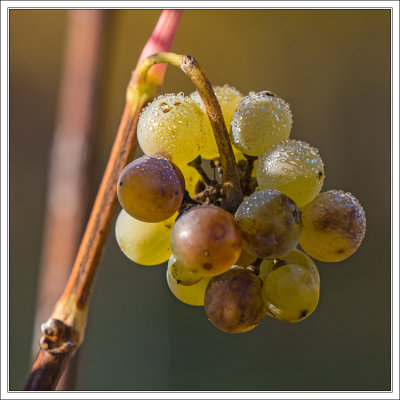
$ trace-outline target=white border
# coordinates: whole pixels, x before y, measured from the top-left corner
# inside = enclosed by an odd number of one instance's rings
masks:
[[[113,398],[123,399],[140,398],[145,399],[166,398],[171,399],[202,398],[237,399],[247,398],[262,399],[266,398],[287,399],[291,398],[314,399],[324,398],[329,399],[343,398],[354,399],[400,399],[399,390],[399,3],[395,1],[245,1],[218,2],[214,1],[149,1],[145,2],[129,1],[1,1],[1,7],[1,173],[1,327],[1,386],[0,399],[55,399],[85,398],[108,399],[111,393]],[[392,94],[393,98],[392,111],[392,228],[392,280],[393,284],[392,309],[392,342],[392,371],[393,383],[392,392],[223,392],[29,392],[8,392],[8,12],[7,8],[204,8],[332,8],[393,8],[392,48],[393,52],[392,73]]]

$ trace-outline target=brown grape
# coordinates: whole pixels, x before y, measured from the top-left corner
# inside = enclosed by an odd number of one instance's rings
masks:
[[[240,255],[242,248],[242,240],[240,230],[232,215],[226,211],[216,206],[208,205],[192,208],[185,212],[176,222],[171,235],[171,246],[173,254],[178,262],[193,272],[199,273],[203,276],[211,276],[219,274],[225,271],[235,264]]]
[[[281,257],[287,254],[296,247],[299,241],[301,233],[301,218],[300,213],[295,203],[280,191],[272,189],[263,189],[255,192],[245,199],[238,208],[235,218],[239,225],[243,235],[243,247],[249,253],[257,257],[269,259],[273,259]]]
[[[167,159],[158,155],[152,156],[146,155],[135,160],[126,166],[120,176],[117,187],[117,194],[121,205],[128,214],[141,221],[153,223],[163,221],[171,217],[179,208],[183,198],[185,187],[185,183],[184,178],[178,167]]]
[[[205,305],[205,311],[210,321],[218,328],[225,332],[232,333],[239,333],[249,331],[259,324],[266,312],[266,308],[262,296],[262,281],[255,274],[248,270],[239,266],[235,266],[224,273],[211,279],[206,290],[204,303]]]

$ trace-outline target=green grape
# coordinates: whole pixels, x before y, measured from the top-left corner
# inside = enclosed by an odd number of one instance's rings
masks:
[[[299,250],[295,249],[288,254],[279,259],[273,260],[265,260],[261,263],[260,268],[260,274],[259,276],[262,281],[264,281],[269,273],[281,265],[288,264],[296,264],[301,266],[309,271],[313,277],[314,280],[317,284],[319,288],[320,284],[320,278],[318,270],[313,260],[308,256],[304,253]]]
[[[170,273],[170,269],[168,267],[166,275],[168,286],[173,295],[179,300],[184,303],[194,306],[203,306],[205,293],[207,286],[211,277],[205,277],[196,283],[189,286],[185,286],[180,283],[177,283]]]
[[[339,190],[332,190],[320,194],[310,203],[305,206],[302,211],[304,229],[301,237],[300,244],[304,251],[312,257],[318,260],[328,262],[334,262],[346,259],[358,249],[364,237],[366,229],[366,222],[364,210],[358,200],[352,195]]]
[[[285,101],[268,91],[256,93],[252,92],[244,98],[234,113],[231,123],[231,140],[234,145],[245,154],[256,156],[260,156],[273,144],[289,137],[292,125],[292,114],[289,106]]]
[[[151,223],[164,221],[174,215],[179,208],[183,198],[185,187],[185,180],[180,170],[167,159],[160,156],[146,156],[146,155],[135,160],[126,166],[120,175],[117,187],[117,194],[121,205],[127,213],[133,217],[142,221]]]
[[[260,187],[265,188],[270,187],[279,190],[288,196],[296,203],[298,207],[302,207],[311,201],[317,196],[321,189],[324,181],[324,166],[317,149],[304,142],[295,140],[285,140],[275,144],[267,150],[259,160],[257,170],[257,180]]]
[[[218,328],[225,332],[232,333],[239,333],[249,331],[259,324],[265,314],[266,308],[262,296],[261,290],[262,282],[255,274],[248,270],[239,266],[235,266],[224,273],[214,277],[209,282],[205,295],[204,303],[207,316],[212,323]]]
[[[196,187],[197,183],[201,180],[201,176],[200,175],[195,168],[192,167],[187,165],[181,165],[179,168],[181,171],[184,177],[185,181],[185,188],[188,192],[191,197],[193,197],[197,194],[196,191]]]
[[[167,261],[171,254],[170,239],[171,233],[177,214],[165,221],[157,223],[148,223],[140,221],[132,217],[122,209],[116,221],[115,230],[116,238],[120,248],[126,256],[137,264],[146,265],[156,265]]]
[[[269,313],[273,316],[282,321],[291,322],[297,322],[309,316],[315,309],[318,303],[319,297],[319,286],[315,281],[311,273],[305,268],[296,264],[286,264],[271,271],[267,276],[262,287],[262,295]]]
[[[194,101],[181,93],[179,94],[168,94],[160,96],[142,110],[138,124],[137,131],[138,140],[142,149],[145,154],[160,154],[168,158],[179,166],[187,163],[191,161],[201,154],[207,140],[205,132],[203,114]]]
[[[243,234],[243,247],[249,253],[257,257],[272,259],[279,258],[286,255],[296,247],[299,241],[301,233],[301,218],[300,213],[295,203],[285,195],[278,191],[273,189],[262,189],[255,192],[248,197],[242,202],[237,211],[235,217]]]
[[[229,128],[231,119],[235,110],[239,105],[243,97],[243,95],[235,88],[225,84],[226,85],[213,87],[215,94],[220,105],[224,120],[229,131]],[[198,92],[196,91],[189,96],[196,102],[203,112],[204,118],[205,119],[204,124],[207,130],[207,142],[204,149],[202,151],[202,157],[206,159],[211,159],[219,157],[219,153],[212,128],[202,100]]]
[[[173,254],[178,262],[193,272],[197,272],[204,276],[213,276],[221,273],[225,271],[235,264],[239,257],[242,249],[242,242],[240,230],[232,215],[226,211],[216,206],[209,205],[191,208],[178,218],[171,235],[171,245]]]
[[[171,275],[174,279],[176,283],[186,286],[190,286],[200,281],[204,277],[197,272],[192,272],[177,262],[173,254],[172,254],[168,262],[168,269]]]
[[[246,267],[253,263],[255,260],[256,262],[256,257],[252,255],[247,252],[242,248],[239,258],[235,263],[237,266]]]

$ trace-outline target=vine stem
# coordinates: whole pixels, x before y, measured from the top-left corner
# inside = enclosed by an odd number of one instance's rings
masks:
[[[24,390],[54,390],[60,377],[66,366],[83,340],[86,324],[89,301],[94,281],[107,237],[111,227],[116,208],[116,185],[120,174],[122,170],[132,157],[137,147],[136,130],[139,114],[143,106],[157,95],[165,74],[165,67],[152,72],[145,80],[138,78],[136,68],[128,86],[125,106],[119,127],[104,175],[69,279],[63,294],[56,304],[50,319],[42,327],[42,337],[40,341],[40,349],[26,384]],[[150,38],[141,55],[141,59],[156,52],[170,50],[183,12],[182,10],[164,10]]]
[[[240,180],[232,147],[229,136],[223,117],[220,105],[215,94],[211,84],[200,64],[192,57],[187,55],[181,55],[165,52],[161,52],[151,56],[144,60],[138,68],[138,79],[145,79],[148,69],[155,64],[164,63],[168,63],[178,67],[190,78],[202,99],[212,127],[219,152],[223,174],[222,178],[223,182],[223,191],[225,195],[221,207],[231,212],[235,212],[243,199],[243,195]]]

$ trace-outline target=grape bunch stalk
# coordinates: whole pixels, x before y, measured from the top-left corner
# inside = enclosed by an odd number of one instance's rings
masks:
[[[166,278],[170,291],[181,301],[192,306],[203,306],[208,319],[220,330],[231,333],[247,332],[257,326],[265,316],[288,322],[298,322],[308,317],[316,309],[320,294],[320,277],[313,259],[326,262],[342,261],[355,252],[362,242],[366,227],[365,213],[358,200],[352,194],[339,190],[321,191],[325,177],[324,165],[317,149],[300,140],[290,139],[293,117],[289,104],[270,91],[252,92],[245,96],[231,85],[213,86],[205,84],[187,97],[182,93],[161,95],[143,109],[138,122],[137,137],[144,155],[128,164],[120,175],[116,190],[122,209],[115,224],[116,239],[123,253],[134,262],[143,265],[157,265],[168,261]],[[215,114],[222,116],[229,135],[216,135]],[[210,92],[218,100],[213,110],[201,90]],[[226,201],[232,193],[232,185],[240,197],[236,203]],[[227,182],[230,176],[239,178]],[[296,249],[299,244],[303,251]]]

